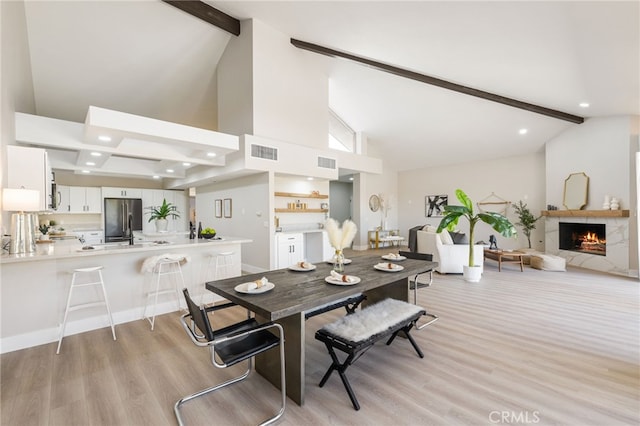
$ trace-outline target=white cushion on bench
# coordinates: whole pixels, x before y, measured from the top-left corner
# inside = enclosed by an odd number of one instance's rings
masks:
[[[375,335],[383,332],[399,323],[424,310],[422,307],[398,300],[394,299],[385,299],[385,300],[369,306],[353,314],[345,316],[336,321],[325,326],[322,329],[330,333],[353,342],[364,341]]]

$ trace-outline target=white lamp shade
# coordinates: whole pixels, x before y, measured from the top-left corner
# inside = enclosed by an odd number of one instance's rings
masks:
[[[6,211],[12,211],[31,212],[40,210],[40,192],[37,190],[3,188],[2,200],[3,204],[2,208]]]

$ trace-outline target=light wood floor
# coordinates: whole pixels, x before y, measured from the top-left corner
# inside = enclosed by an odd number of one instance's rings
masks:
[[[314,331],[343,312],[337,311],[313,318],[307,322],[307,401],[303,408],[289,401],[282,425],[435,425],[530,424],[551,425],[636,425],[640,424],[639,327],[639,281],[572,268],[567,272],[547,272],[506,265],[501,272],[489,261],[482,282],[470,285],[457,275],[435,275],[434,286],[420,290],[420,304],[441,317],[437,323],[413,334],[427,356],[419,360],[405,339],[396,340],[391,346],[377,345],[346,371],[363,408],[354,411],[338,377],[333,375],[323,389],[316,386],[330,362],[324,347],[312,337]],[[154,333],[145,320],[116,326],[118,341],[112,341],[109,328],[64,338],[61,354],[55,355],[56,343],[1,355],[1,425],[176,425],[172,409],[176,399],[229,377],[232,372],[211,367],[206,349],[194,347],[180,327],[177,313],[158,317]],[[187,424],[246,425],[259,423],[277,403],[278,392],[258,375],[251,375],[249,381],[184,405]],[[228,314],[215,314],[214,321],[234,321],[245,315],[241,308],[232,308]]]

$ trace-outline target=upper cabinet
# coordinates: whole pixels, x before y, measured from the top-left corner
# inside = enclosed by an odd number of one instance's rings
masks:
[[[130,188],[108,187],[102,187],[102,198],[142,198],[142,189],[138,188]]]
[[[56,197],[56,213],[87,213],[98,214],[102,213],[102,201],[101,188],[97,187],[82,187],[61,185],[57,185],[55,197]]]
[[[102,213],[102,197],[101,188],[97,187],[81,187],[69,186],[69,213]]]
[[[52,199],[52,176],[47,153],[44,149],[11,145],[10,144],[7,148],[7,188],[26,189],[39,191],[40,196],[39,207],[39,211],[51,211]]]

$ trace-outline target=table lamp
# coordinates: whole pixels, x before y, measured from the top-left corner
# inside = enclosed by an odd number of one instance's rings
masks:
[[[12,214],[11,221],[11,238],[9,252],[11,254],[31,253],[35,252],[35,229],[37,221],[35,212],[39,211],[40,199],[40,192],[36,190],[4,188],[2,196],[3,210],[7,211],[18,212]]]

